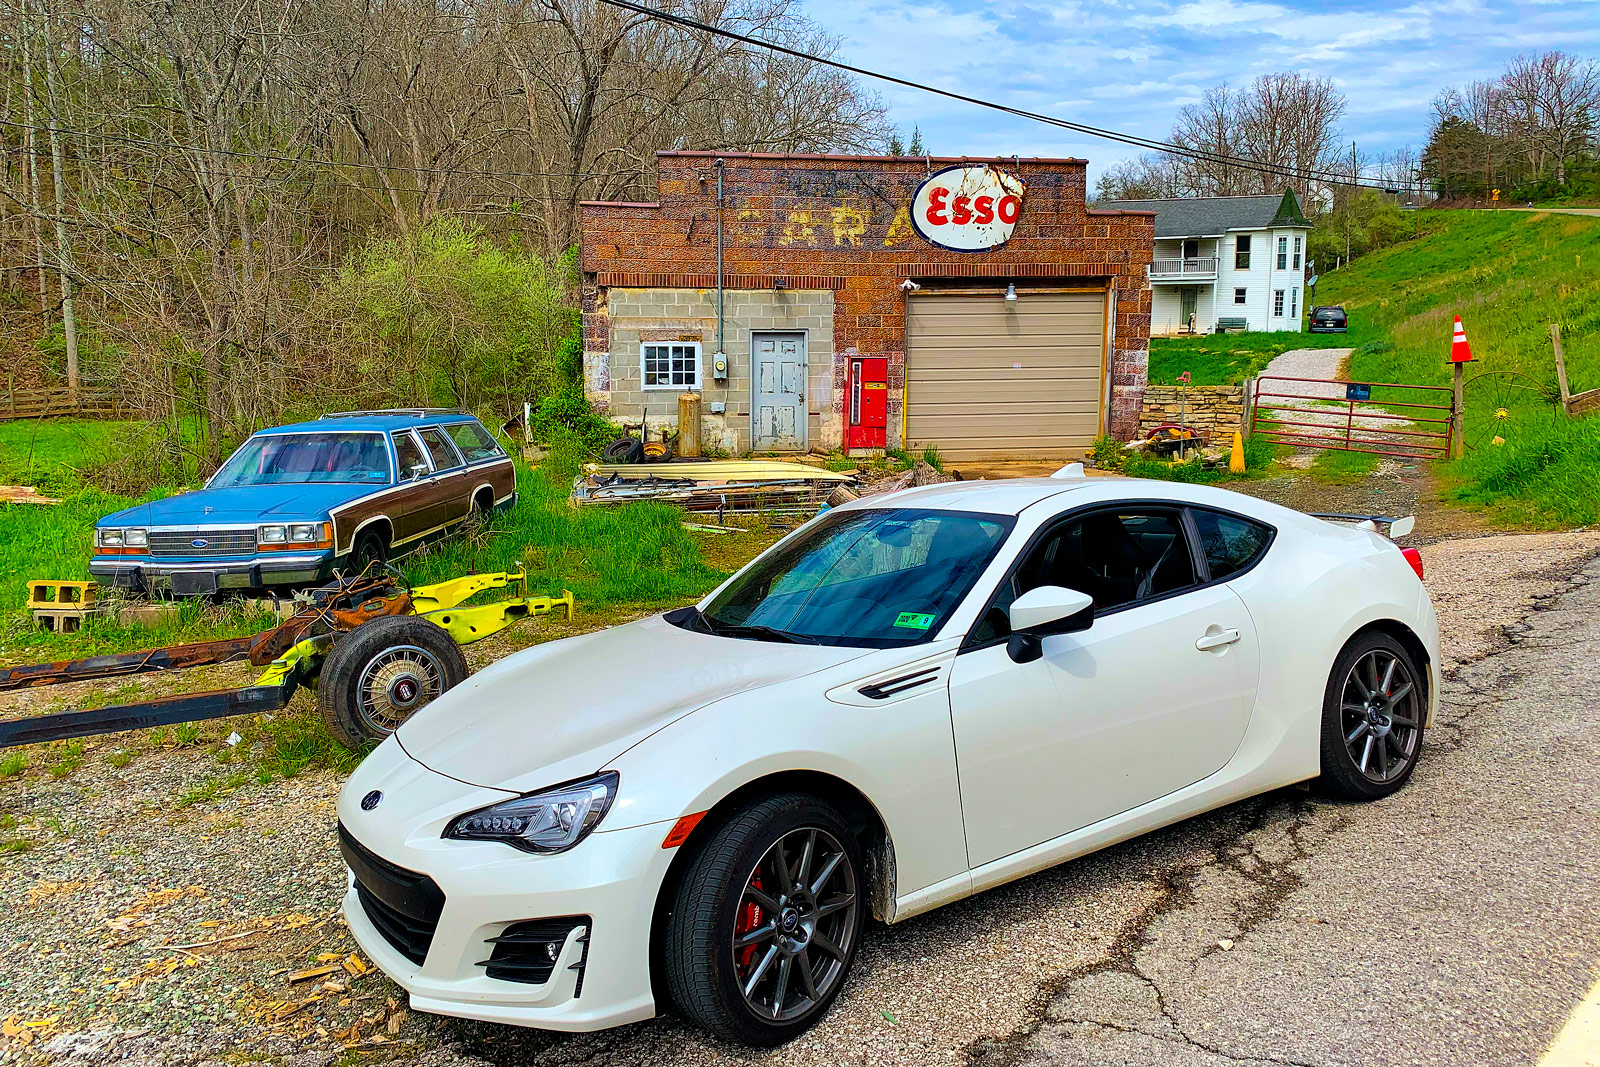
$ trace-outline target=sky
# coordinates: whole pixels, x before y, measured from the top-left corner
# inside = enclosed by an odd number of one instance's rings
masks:
[[[1425,143],[1431,98],[1443,87],[1495,76],[1513,56],[1554,49],[1600,58],[1600,0],[1554,0],[1491,4],[1470,0],[1342,0],[1335,2],[1240,0],[1106,0],[1102,2],[1015,0],[805,0],[806,14],[843,40],[843,58],[853,64],[1043,113],[1150,137],[1166,138],[1178,109],[1217,83],[1243,86],[1260,73],[1288,70],[1331,78],[1348,99],[1342,134],[1366,155]],[[1076,156],[1090,159],[1090,185],[1106,166],[1138,153],[1138,149],[876,82],[896,124],[906,131],[920,125],[926,149],[934,155]]]

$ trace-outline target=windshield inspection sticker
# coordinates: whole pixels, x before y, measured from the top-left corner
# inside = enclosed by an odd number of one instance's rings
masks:
[[[926,613],[901,612],[893,623],[894,627],[910,628],[922,630],[927,630],[934,624],[935,615]]]

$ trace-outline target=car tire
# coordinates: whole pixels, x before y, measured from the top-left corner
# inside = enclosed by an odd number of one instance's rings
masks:
[[[378,529],[368,529],[358,534],[347,560],[346,572],[353,575],[361,575],[373,568],[380,570],[387,561],[389,548],[387,539]]]
[[[859,843],[837,811],[814,796],[787,792],[757,801],[736,812],[696,845],[696,853],[678,883],[665,924],[662,958],[668,990],[683,1014],[716,1036],[730,1042],[760,1047],[781,1045],[807,1030],[825,1015],[848,977],[860,939],[866,906],[864,871]],[[787,856],[788,885],[777,866]]]
[[[634,464],[642,462],[644,457],[644,446],[639,439],[625,437],[614,440],[604,448],[602,455],[604,460],[610,464]]]
[[[1410,779],[1421,753],[1428,704],[1427,677],[1407,650],[1389,634],[1371,630],[1354,638],[1338,655],[1326,685],[1321,738],[1321,777],[1319,782],[1325,792],[1344,800],[1369,801],[1392,795]]]
[[[336,640],[322,665],[316,687],[319,709],[329,731],[345,746],[357,751],[384,740],[410,716],[465,679],[469,671],[462,653],[445,629],[431,621],[413,616],[388,616],[364,623]]]

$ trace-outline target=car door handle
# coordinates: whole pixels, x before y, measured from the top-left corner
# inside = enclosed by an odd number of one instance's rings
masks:
[[[1224,630],[1210,630],[1196,641],[1195,646],[1199,651],[1212,651],[1237,642],[1241,639],[1241,632],[1237,629],[1228,629]]]

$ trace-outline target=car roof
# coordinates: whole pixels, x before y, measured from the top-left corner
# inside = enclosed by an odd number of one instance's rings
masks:
[[[472,415],[458,412],[450,413],[375,412],[328,417],[260,430],[258,434],[350,432],[387,432],[420,426],[449,425],[476,421]]]
[[[1055,502],[1059,505],[1113,503],[1119,501],[1172,501],[1232,511],[1280,526],[1287,524],[1302,526],[1315,522],[1297,511],[1251,496],[1208,485],[1113,476],[1007,479],[943,483],[862,498],[849,504],[847,508],[902,507],[1012,515],[1019,515],[1024,509],[1067,493],[1072,499]]]

